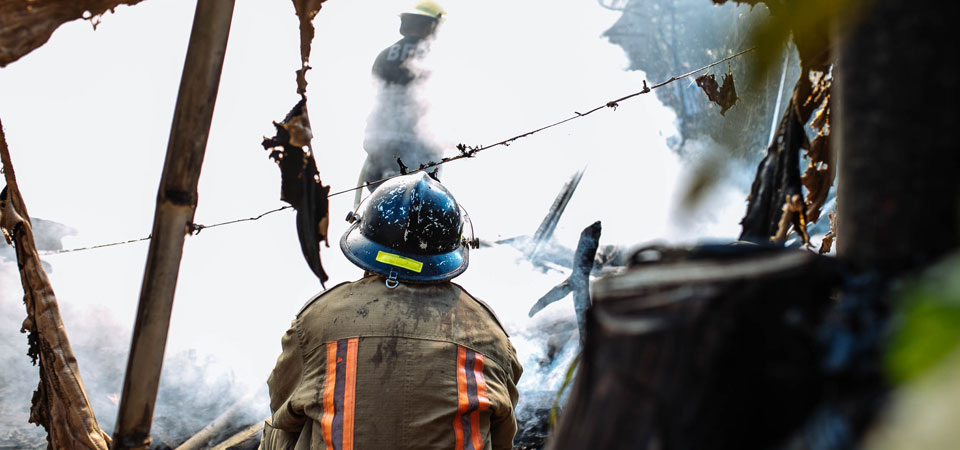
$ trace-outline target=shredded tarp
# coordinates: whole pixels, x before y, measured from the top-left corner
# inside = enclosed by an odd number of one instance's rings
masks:
[[[6,66],[46,43],[54,31],[64,23],[79,19],[93,20],[96,26],[99,16],[108,11],[112,11],[119,5],[135,5],[143,0],[0,0],[0,67]]]
[[[0,227],[7,242],[15,247],[18,267],[23,288],[27,316],[22,325],[21,332],[28,333],[28,354],[39,367],[40,383],[33,396],[29,421],[46,428],[49,447],[56,449],[86,449],[109,450],[111,442],[109,435],[100,428],[95,417],[81,379],[77,362],[72,351],[59,311],[58,304],[51,285],[42,267],[35,243],[29,216],[18,188],[2,128],[0,123],[0,153],[6,185],[0,194]]]

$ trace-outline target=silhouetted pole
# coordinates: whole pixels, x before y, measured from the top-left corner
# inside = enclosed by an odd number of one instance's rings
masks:
[[[150,445],[150,432],[184,240],[193,219],[197,203],[197,186],[216,99],[235,0],[198,0],[182,76],[159,190],[151,240],[114,436],[114,449],[143,449]]]
[[[877,270],[889,274],[924,266],[941,256],[956,249],[960,240],[960,185],[957,181],[960,159],[957,147],[956,65],[946,56],[954,53],[953,43],[944,37],[953,35],[954,17],[947,12],[956,6],[932,2],[906,3],[889,0],[871,1],[860,24],[847,36],[837,68],[839,110],[838,245],[838,256],[862,269]]]

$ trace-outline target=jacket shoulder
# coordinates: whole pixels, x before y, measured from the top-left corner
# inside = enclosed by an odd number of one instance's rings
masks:
[[[454,285],[458,288],[468,297],[474,301],[487,311],[487,312],[493,320],[509,339],[509,334],[496,314],[492,308],[487,304],[473,295],[460,285],[456,283],[450,283]]]
[[[298,318],[312,305],[321,298],[337,289],[349,284],[352,282],[346,281],[347,282],[342,282],[330,288],[320,292],[316,294],[312,297],[301,307],[296,316]]]

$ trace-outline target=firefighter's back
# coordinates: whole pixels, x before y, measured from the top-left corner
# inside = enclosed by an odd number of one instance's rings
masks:
[[[492,313],[481,303],[456,284],[448,282],[420,285],[402,283],[392,290],[386,286],[384,277],[370,276],[355,282],[337,286],[307,305],[294,323],[303,358],[302,377],[312,379],[313,401],[303,407],[304,414],[312,421],[310,441],[312,448],[361,449],[463,449],[510,448],[516,427],[513,412],[517,394],[515,385],[521,369],[507,336]]]

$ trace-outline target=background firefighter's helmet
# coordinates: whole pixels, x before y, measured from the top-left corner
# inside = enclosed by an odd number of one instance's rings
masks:
[[[470,226],[469,220],[447,188],[426,174],[422,172],[395,178],[384,182],[361,204],[359,216],[350,214],[354,222],[340,240],[341,248],[348,260],[363,269],[395,280],[417,283],[428,283],[449,280],[461,274],[468,266],[468,245],[462,236],[464,226]]]
[[[436,2],[429,0],[421,0],[412,5],[414,6],[401,14],[409,14],[425,16],[432,18],[436,20],[441,20],[446,13]]]

